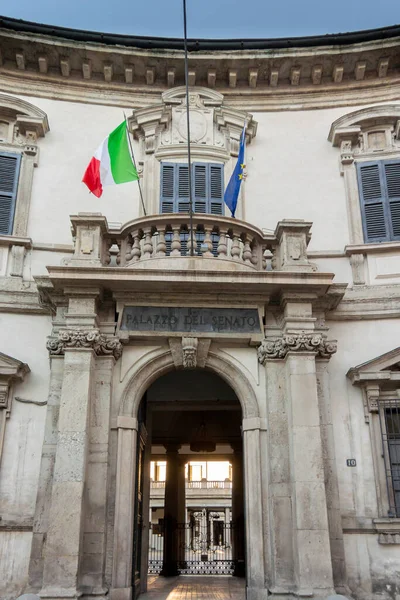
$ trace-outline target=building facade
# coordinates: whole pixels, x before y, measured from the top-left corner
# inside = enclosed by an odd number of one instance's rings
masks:
[[[174,535],[184,507],[184,466],[194,458],[232,462],[232,515],[243,528],[243,545],[236,545],[235,561],[243,563],[248,600],[326,597],[335,592],[361,600],[396,600],[400,593],[400,283],[400,28],[293,40],[189,41],[190,107],[186,107],[182,41],[81,32],[0,18],[0,597],[9,600],[28,590],[50,600],[65,598],[132,600],[147,589],[151,460],[166,461],[164,570],[171,574],[181,559]],[[101,200],[89,195],[80,178],[96,147],[123,119],[125,111],[139,171],[143,200],[136,183],[106,188]],[[222,194],[237,160],[239,140],[245,123],[247,143],[244,176],[235,220],[228,216]],[[188,215],[187,108],[190,112],[194,216]]]

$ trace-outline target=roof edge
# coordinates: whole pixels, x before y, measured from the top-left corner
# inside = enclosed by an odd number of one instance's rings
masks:
[[[400,24],[379,28],[351,32],[311,36],[278,38],[220,39],[188,38],[188,48],[190,52],[201,51],[246,50],[292,48],[345,45],[388,39],[400,36]],[[57,37],[80,42],[93,42],[108,45],[116,45],[147,49],[184,50],[183,38],[156,37],[106,33],[55,26],[17,19],[4,16],[0,16],[0,28],[11,30],[22,33],[30,33]]]

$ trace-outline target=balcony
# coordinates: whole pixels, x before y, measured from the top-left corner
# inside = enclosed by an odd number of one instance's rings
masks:
[[[274,233],[268,234],[246,222],[218,215],[194,214],[191,221],[188,214],[166,214],[146,216],[132,221],[117,229],[109,227],[106,218],[98,213],[80,213],[71,217],[75,246],[74,255],[68,263],[72,266],[101,266],[110,268],[183,270],[193,268],[197,270],[240,271],[295,271],[309,272],[317,270],[307,259],[307,246],[310,239],[311,223],[300,220],[283,220],[277,224]]]

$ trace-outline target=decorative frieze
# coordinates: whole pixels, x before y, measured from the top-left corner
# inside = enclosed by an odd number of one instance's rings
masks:
[[[279,338],[272,340],[264,339],[258,349],[258,359],[261,364],[265,363],[266,359],[284,359],[289,352],[312,352],[322,358],[330,358],[337,350],[337,341],[327,341],[321,334],[313,333],[303,333],[296,334],[286,334]]]
[[[102,334],[96,329],[87,330],[77,329],[72,329],[68,330],[64,329],[59,331],[57,338],[49,338],[46,345],[48,351],[51,356],[60,355],[64,354],[66,349],[75,348],[91,348],[99,356],[113,355],[116,360],[122,355],[122,346],[120,340],[113,338],[109,338]]]

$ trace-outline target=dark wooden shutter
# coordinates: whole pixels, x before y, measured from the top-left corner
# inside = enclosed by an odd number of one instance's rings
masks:
[[[224,209],[223,196],[224,192],[223,179],[223,164],[208,164],[209,180],[209,208],[208,213],[216,215],[222,215],[224,212],[223,207]]]
[[[207,213],[207,207],[207,164],[198,163],[194,163],[192,167],[193,169],[193,189],[194,211],[196,213]]]
[[[175,164],[171,163],[161,163],[161,204],[160,209],[161,213],[174,213],[175,188]]]
[[[389,161],[382,161],[362,163],[357,163],[357,170],[365,242],[376,242],[400,240],[400,161],[391,160]]]
[[[177,164],[177,208],[176,212],[183,213],[191,212],[190,211],[189,180],[189,173],[187,164]]]
[[[17,194],[19,173],[20,169],[21,155],[9,153],[0,153],[0,234],[7,235],[12,234],[16,200]]]
[[[192,163],[192,184],[194,208],[194,213],[205,213],[217,215],[223,215],[223,165],[210,163]],[[171,212],[186,213],[190,212],[189,183],[188,164],[172,163],[161,163],[161,182],[160,209],[161,213],[167,213]]]
[[[387,194],[389,206],[388,206],[390,217],[390,236],[392,240],[400,240],[400,161],[385,161],[384,166]]]
[[[366,242],[374,242],[387,241],[389,238],[385,212],[385,189],[379,162],[358,163],[357,168],[364,233],[364,238]]]

